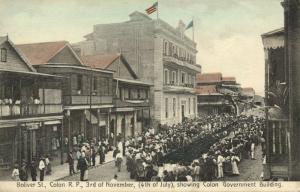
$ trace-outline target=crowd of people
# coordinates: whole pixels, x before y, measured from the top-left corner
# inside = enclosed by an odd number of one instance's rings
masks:
[[[243,159],[248,158],[255,159],[255,147],[259,144],[260,140],[263,136],[263,121],[252,117],[240,116],[236,117],[225,114],[221,115],[210,116],[204,119],[189,120],[161,131],[157,134],[153,134],[148,131],[136,138],[130,138],[126,140],[123,150],[118,148],[115,151],[116,166],[120,169],[122,158],[120,154],[126,155],[126,166],[131,178],[140,181],[210,181],[214,179],[220,179],[224,177],[224,174],[231,175],[239,175],[238,163]]]
[[[262,141],[262,148],[264,151],[264,120],[253,117],[239,116],[232,116],[228,114],[222,114],[187,120],[182,123],[171,126],[162,126],[156,134],[152,127],[146,131],[135,136],[124,139],[120,134],[116,138],[117,144],[115,148],[108,138],[98,141],[94,139],[88,142],[84,140],[84,136],[76,137],[77,146],[70,151],[69,150],[66,161],[69,165],[69,174],[72,175],[80,171],[80,181],[88,180],[88,171],[89,167],[104,163],[107,152],[114,149],[113,155],[118,172],[123,171],[122,165],[126,163],[126,168],[131,178],[140,181],[210,181],[214,179],[220,179],[227,175],[232,176],[240,174],[238,165],[243,159],[248,158],[255,160],[255,153],[257,145]],[[36,181],[37,173],[37,169],[40,173],[40,180],[44,181],[44,174],[51,174],[51,164],[48,157],[42,157],[38,163],[34,162],[30,164],[30,173],[33,181]],[[16,166],[12,174],[13,180],[28,180],[28,175],[27,170],[29,166],[24,163],[20,166]],[[99,155],[99,162],[96,162],[96,155]],[[117,175],[114,178],[116,181]]]

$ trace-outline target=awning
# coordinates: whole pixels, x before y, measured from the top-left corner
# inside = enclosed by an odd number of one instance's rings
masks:
[[[61,124],[61,121],[57,120],[55,121],[48,121],[44,122],[44,125],[50,125]]]
[[[123,107],[125,108],[116,108],[115,111],[118,112],[122,112],[133,111],[136,109],[128,107]]]
[[[96,116],[88,110],[85,110],[86,119],[90,122],[92,123],[90,124],[97,124],[98,122],[98,120]]]

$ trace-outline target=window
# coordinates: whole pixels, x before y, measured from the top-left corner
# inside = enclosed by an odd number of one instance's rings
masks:
[[[124,92],[124,99],[129,99],[129,93],[128,88],[124,88],[123,90],[124,90],[123,94]]]
[[[181,83],[184,84],[185,84],[185,79],[186,81],[185,77],[186,79],[185,74],[183,71],[181,74]]]
[[[7,49],[5,48],[1,48],[1,62],[7,62]]]
[[[168,52],[169,54],[168,55],[172,56],[173,55],[172,48],[173,46],[171,42],[169,42],[169,47]]]
[[[128,89],[128,99],[132,99],[132,90],[130,89]]]
[[[177,83],[176,76],[176,72],[174,70],[172,73],[172,80],[173,84],[176,84]]]
[[[190,115],[191,113],[191,100],[192,99],[188,98],[188,109]]]
[[[148,90],[145,90],[145,99],[148,99],[149,98],[149,94]]]
[[[167,53],[168,42],[166,41],[164,41],[164,45],[163,52],[165,56]]]
[[[168,118],[168,98],[165,98],[165,117]]]
[[[97,84],[97,77],[93,77],[93,91],[96,92],[97,90],[98,85]]]
[[[164,83],[167,84],[168,84],[168,71],[169,70],[165,69],[164,74]]]
[[[176,115],[176,98],[173,98],[173,117],[177,116]]]
[[[137,89],[137,99],[141,99],[141,96],[140,89]]]
[[[77,75],[77,88],[78,94],[81,94],[82,90],[83,79],[82,75]]]
[[[120,100],[124,100],[123,95],[123,89],[120,87],[119,86],[118,91]]]
[[[195,76],[192,76],[192,87],[195,87]]]

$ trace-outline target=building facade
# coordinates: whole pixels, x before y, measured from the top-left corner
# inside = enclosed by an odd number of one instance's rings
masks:
[[[92,68],[99,69],[103,69],[110,70],[114,71],[113,77],[114,77],[112,88],[113,92],[113,108],[112,108],[109,122],[110,124],[110,129],[109,131],[111,135],[120,135],[123,139],[137,135],[150,127],[150,99],[149,101],[150,84],[140,81],[128,62],[122,55],[118,53],[112,54],[101,54],[95,55],[81,56],[82,61],[83,59],[84,64]]]
[[[196,106],[197,99],[194,88],[196,74],[201,72],[201,66],[196,63],[196,43],[184,35],[185,26],[181,21],[176,29],[160,19],[154,20],[142,13],[135,12],[130,15],[130,20],[122,23],[106,24],[95,25],[93,32],[85,36],[86,41],[80,42],[73,45],[75,47],[81,49],[81,55],[92,55],[96,54],[121,52],[141,81],[153,85],[150,90],[149,98],[153,105],[151,105],[150,115],[152,120],[152,124],[155,128],[157,124],[172,124],[181,122],[185,117],[190,118],[196,117],[197,113]]]
[[[50,74],[54,74],[62,76],[66,78],[62,83],[63,91],[62,90],[64,114],[64,121],[65,129],[63,134],[64,136],[64,145],[66,149],[71,149],[75,148],[84,141],[98,140],[108,138],[109,134],[109,118],[113,104],[112,90],[113,84],[113,71],[97,69],[93,69],[85,65],[71,47],[68,42],[64,41],[54,42],[38,43],[18,45],[19,50],[26,56],[31,64],[35,67],[37,71]]]
[[[21,164],[21,162],[30,162],[33,160],[39,160],[40,156],[51,155],[54,159],[54,164],[62,162],[62,134],[64,130],[62,123],[63,116],[62,99],[62,88],[61,83],[64,79],[61,77],[38,72],[31,65],[24,56],[7,37],[0,37],[1,58],[0,67],[0,156],[0,169],[12,169],[15,163]]]
[[[202,74],[198,74],[196,79],[197,85],[197,89],[196,89],[198,100],[198,114],[204,115],[219,114],[223,113],[238,114],[241,112],[238,106],[238,101],[240,90],[240,85],[236,81],[235,77],[223,77],[221,73],[204,73]]]
[[[299,99],[300,95],[299,88],[300,61],[299,56],[300,43],[298,38],[300,33],[300,5],[299,1],[293,0],[285,0],[281,3],[284,9],[284,28],[271,31],[262,35],[265,55],[265,67],[266,71],[265,78],[265,83],[266,123],[266,164],[265,171],[268,179],[281,179],[293,181],[300,181],[300,171],[299,167],[300,157],[299,137],[300,133],[299,128],[299,119],[298,115],[300,111]]]

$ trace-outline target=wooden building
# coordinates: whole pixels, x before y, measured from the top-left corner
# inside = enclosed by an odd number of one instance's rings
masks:
[[[1,52],[0,71],[0,169],[8,169],[13,167],[15,163],[19,164],[23,161],[30,162],[33,160],[39,160],[40,156],[50,155],[57,158],[60,163],[62,160],[62,136],[63,128],[62,121],[63,117],[62,100],[62,88],[61,83],[63,78],[55,75],[51,75],[37,72],[8,37],[0,37],[0,48]]]
[[[300,123],[299,117],[300,109],[300,78],[300,61],[299,57],[300,43],[299,39],[300,31],[300,2],[296,0],[285,0],[281,3],[284,9],[284,28],[274,30],[262,35],[265,55],[265,67],[266,71],[265,78],[265,83],[266,123],[266,138],[267,142],[266,153],[266,164],[265,171],[266,179],[276,179],[292,180],[300,181],[300,147],[299,143],[300,129],[299,131]]]
[[[149,98],[150,84],[140,81],[128,62],[122,54],[118,53],[111,54],[107,54],[87,55],[81,57],[84,63],[88,66],[94,69],[110,70],[114,71],[113,78],[114,76],[112,88],[113,92],[113,107],[111,111],[110,120],[110,131],[109,131],[111,135],[117,135],[121,134],[122,139],[129,137],[134,136],[149,128],[150,128],[150,100]]]
[[[27,58],[32,65],[40,72],[60,75],[67,78],[62,84],[63,88],[63,92],[64,124],[66,128],[64,132],[64,145],[68,146],[71,149],[77,146],[82,140],[103,139],[108,137],[109,131],[109,115],[113,106],[112,96],[113,92],[112,88],[113,82],[113,71],[86,67],[71,47],[67,41],[60,41],[58,42],[52,42],[38,43],[18,45],[18,47]]]

